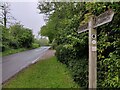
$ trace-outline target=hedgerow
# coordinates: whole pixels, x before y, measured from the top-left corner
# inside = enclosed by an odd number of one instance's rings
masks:
[[[42,8],[38,8],[45,13],[51,12],[53,8],[53,13],[51,13],[48,22],[41,31],[46,33],[45,35],[47,36],[47,30],[48,31],[53,31],[52,34],[55,30],[55,33],[48,36],[50,39],[52,35],[52,37],[54,41],[53,46],[55,47],[56,51],[56,55],[59,61],[67,65],[67,66],[71,71],[73,78],[80,86],[81,87],[88,87],[88,37],[88,32],[86,32],[78,34],[77,31],[79,26],[84,24],[89,21],[89,17],[94,15],[97,16],[106,11],[107,10],[112,9],[115,13],[112,22],[106,24],[96,28],[97,32],[97,87],[102,87],[119,88],[120,86],[120,82],[119,77],[120,79],[120,72],[119,74],[120,68],[120,19],[120,11],[119,13],[120,7],[120,2],[111,2],[83,3],[78,3],[70,2],[62,3],[54,2],[46,4],[41,4],[45,7]],[[49,6],[46,5],[49,5],[50,10],[44,8]],[[50,8],[50,6],[55,6],[53,7]],[[50,26],[50,30],[49,29]]]

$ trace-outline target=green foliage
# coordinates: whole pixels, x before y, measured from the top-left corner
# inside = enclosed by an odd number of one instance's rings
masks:
[[[120,88],[119,74],[120,64],[120,59],[118,55],[114,52],[115,53],[110,53],[108,58],[106,58],[100,61],[99,63],[101,67],[99,68],[100,70],[98,72],[98,77],[103,79],[99,80],[98,87],[100,85],[101,87],[101,84],[103,88],[104,87],[108,88],[109,87],[110,88],[115,87]]]
[[[12,54],[13,54],[27,50],[29,49],[23,48],[14,49],[7,47],[7,49],[3,52],[2,53],[1,57],[2,56],[6,56]]]
[[[41,38],[40,37],[39,42],[41,46],[45,46],[49,45],[49,40],[46,38]]]
[[[8,29],[2,26],[0,26],[1,27],[0,30],[2,32],[1,35],[1,44],[2,50],[0,51],[4,51],[8,49],[9,49],[9,44],[11,41],[11,37],[8,31]]]
[[[1,52],[3,52],[3,56],[5,52],[5,55],[11,54],[17,52],[18,52],[23,50],[25,50],[20,48],[32,49],[30,48],[35,48],[39,47],[39,45],[35,43],[34,42],[34,37],[32,33],[32,30],[31,30],[27,28],[25,28],[21,25],[17,23],[18,24],[13,25],[8,28],[3,27],[5,26],[0,26],[0,31],[2,32],[0,38],[1,36],[1,40],[0,47],[1,49],[2,47]]]
[[[47,23],[44,27],[45,27],[43,31],[47,34],[44,36],[49,36],[46,32],[51,32],[52,39],[51,39],[53,42],[53,46],[56,50],[56,55],[59,61],[67,65],[70,70],[75,81],[78,82],[81,87],[88,87],[88,33],[84,32],[85,33],[78,34],[77,31],[79,26],[84,24],[89,21],[89,17],[92,15],[96,15],[97,16],[109,9],[113,9],[115,13],[114,17],[112,21],[112,22],[106,24],[99,27],[97,27],[97,32],[98,36],[97,37],[98,41],[97,45],[98,49],[97,58],[97,72],[98,70],[97,76],[98,74],[97,81],[97,87],[110,87],[119,88],[120,86],[119,74],[120,64],[120,24],[119,26],[120,20],[120,11],[119,13],[120,7],[120,2],[114,3],[116,2],[110,3],[111,2],[89,3],[71,3],[68,2],[64,3],[52,3],[52,5],[55,5],[53,13],[49,16],[49,19]],[[46,10],[46,12],[51,12],[51,10]],[[45,9],[46,8],[42,9],[45,10]]]
[[[32,43],[32,48],[34,49],[40,47],[40,45],[36,43]]]
[[[67,45],[62,45],[64,46],[60,45],[56,48],[56,55],[59,61],[67,65],[67,66],[70,70],[74,80],[75,81],[82,87],[87,87],[88,85],[87,81],[88,77],[87,74],[88,76],[87,72],[88,73],[87,69],[86,69],[88,65],[88,63],[86,57],[84,57],[80,55],[78,50],[74,48],[73,47],[73,46],[69,44]]]
[[[120,86],[120,85],[118,77],[119,78],[118,74],[119,75],[118,71],[120,67],[120,58],[119,60],[120,56],[119,52],[120,50],[119,42],[120,40],[120,25],[117,24],[120,23],[120,20],[116,18],[119,18],[120,14],[118,9],[120,9],[120,2],[117,3],[98,3],[93,5],[93,7],[97,7],[93,9],[92,8],[93,13],[95,13],[97,15],[110,8],[112,8],[114,10],[115,14],[113,19],[112,22],[111,22],[107,24],[97,28],[98,38],[98,69],[97,67],[98,71],[98,87],[114,87],[119,88]]]
[[[10,33],[13,37],[14,35],[14,40],[13,38],[14,42],[12,46],[15,44],[15,41],[19,41],[18,42],[19,48],[20,47],[30,48],[32,44],[34,36],[32,35],[32,31],[30,29],[22,27],[24,26],[17,24],[10,27]],[[17,43],[17,42],[16,42],[16,43]]]

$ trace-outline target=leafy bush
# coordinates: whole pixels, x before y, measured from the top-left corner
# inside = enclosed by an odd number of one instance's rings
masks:
[[[109,9],[113,9],[115,13],[114,17],[112,21],[112,22],[106,24],[99,27],[97,27],[97,40],[98,38],[97,47],[97,73],[98,77],[97,78],[97,87],[111,87],[116,88],[120,87],[120,82],[119,77],[120,79],[120,74],[118,70],[120,69],[120,19],[120,11],[119,13],[120,7],[120,2],[116,2],[110,3],[112,2],[107,2],[101,3],[103,2],[97,3],[74,3],[70,2],[64,3],[59,3],[53,2],[48,4],[54,7],[50,7],[54,10],[51,14],[47,23],[42,29],[42,34],[44,35],[53,38],[50,40],[55,40],[54,44],[53,42],[53,47],[56,47],[56,55],[59,61],[67,65],[71,72],[75,81],[79,83],[80,87],[88,87],[88,40],[88,36],[86,32],[84,33],[78,34],[77,31],[79,26],[89,21],[90,14],[91,15],[95,15],[97,16]],[[43,12],[48,13],[52,11],[52,10],[49,11],[47,4],[45,5],[47,6],[42,5],[43,8],[39,9]]]
[[[21,47],[29,48],[33,45],[32,44],[34,37],[32,33],[32,30],[28,29],[29,28],[24,28],[23,26],[19,24],[16,24],[10,27],[10,35],[14,36],[13,37],[12,41],[15,42],[11,44],[15,45],[18,44],[16,45],[20,47],[23,48]]]
[[[119,79],[120,75],[119,77],[120,74],[119,72],[120,66],[120,60],[119,55],[116,54],[118,53],[113,52],[111,53],[110,53],[108,58],[102,59],[104,60],[99,61],[99,65],[102,67],[98,68],[98,78],[101,80],[98,80],[98,86],[101,87],[101,86],[104,87],[109,88],[107,87],[112,88],[113,87],[120,88],[120,83]]]
[[[0,47],[2,51],[3,52],[8,53],[6,52],[10,53],[14,53],[14,51],[16,52],[17,51],[18,48],[18,51],[25,50],[23,49],[19,49],[22,48],[31,49],[32,45],[33,42],[34,44],[34,37],[32,33],[32,30],[28,29],[29,28],[24,28],[23,26],[19,24],[16,24],[11,26],[8,28],[3,27],[5,26],[0,26],[0,32],[2,32],[1,36],[0,34],[1,39],[0,40],[2,43],[1,45],[0,43]],[[35,48],[39,46],[36,44],[32,46]],[[15,51],[14,48],[15,49],[17,49]],[[7,53],[6,55],[8,55]]]
[[[69,61],[73,58],[75,57],[72,57],[74,52],[74,50],[71,45],[59,45],[56,49],[56,55],[59,61],[60,59],[60,62],[65,63],[63,64],[69,65]],[[69,47],[69,48],[68,49],[68,47]]]
[[[49,45],[49,40],[46,38],[41,38],[38,40],[40,45],[42,46],[46,46]]]
[[[40,45],[36,43],[32,43],[32,48],[34,49],[40,47]]]
[[[116,18],[120,16],[120,13],[118,13],[118,9],[115,8],[120,8],[120,7],[116,2],[115,7],[113,4],[107,3],[103,3],[105,4],[100,4],[100,6],[97,6],[96,5],[96,4],[92,4],[93,6],[90,7],[96,6],[96,7],[105,6],[103,5],[109,6],[109,5],[113,7],[117,13],[114,17],[113,21],[110,23],[97,28],[98,38],[98,58],[97,63],[98,61],[97,69],[98,73],[96,74],[98,75],[97,82],[97,87],[114,87],[119,88],[120,86],[119,75],[120,61],[120,42],[120,26],[117,24],[120,23],[120,20],[116,19]],[[81,87],[87,87],[88,85],[88,75],[87,70],[88,72],[88,65],[87,67],[88,61],[88,55],[87,50],[88,50],[87,46],[88,46],[86,38],[88,39],[88,36],[85,36],[84,33],[80,34],[79,41],[73,38],[78,36],[77,35],[75,36],[75,32],[71,30],[76,27],[74,23],[77,23],[73,20],[77,20],[74,18],[72,18],[72,24],[73,25],[69,24],[66,29],[67,30],[63,29],[64,35],[60,35],[64,37],[63,38],[59,37],[57,42],[59,41],[63,47],[59,48],[58,49],[56,53],[60,53],[57,56],[59,61],[60,60],[63,63],[67,64],[67,65],[70,69],[72,73],[73,77],[76,82],[78,82]],[[73,49],[69,48],[64,48],[64,43],[65,44],[67,44],[70,43],[70,45],[73,45]],[[101,9],[101,12],[99,9],[95,8],[97,13],[95,13],[99,15],[105,8]],[[69,32],[69,35],[67,35],[65,34]],[[71,40],[72,42],[72,43],[70,42]],[[99,5],[99,2],[98,4],[97,5]],[[74,34],[72,34],[73,32]],[[69,38],[67,37],[69,36]],[[79,56],[78,54],[79,52]],[[72,38],[71,36],[72,35]]]
[[[74,80],[75,81],[82,87],[87,87],[88,85],[88,68],[87,70],[88,65],[88,61],[86,57],[85,55],[85,57],[81,56],[79,50],[77,50],[77,49],[73,47],[74,46],[69,44],[67,45],[59,45],[56,49],[56,55],[59,61],[67,65],[70,70]]]
[[[3,52],[10,49],[10,47],[6,45],[2,45],[2,52]]]

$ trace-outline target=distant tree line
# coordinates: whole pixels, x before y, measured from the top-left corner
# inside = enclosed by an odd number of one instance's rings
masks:
[[[30,48],[28,49],[32,48],[35,48],[36,46],[36,48],[40,46],[40,45],[36,43],[35,45],[34,41],[35,41],[33,33],[32,35],[32,30],[27,28],[25,28],[21,25],[19,24],[15,24],[15,25],[8,27],[10,28],[5,28],[4,26],[0,26],[0,31],[2,32],[1,36],[1,40],[2,44],[1,43],[2,52],[4,52],[6,50],[11,48],[15,49],[22,48]]]
[[[15,19],[11,16],[10,15],[10,7],[8,6],[11,6],[7,3],[0,3],[0,12],[1,10],[0,15],[0,52],[4,52],[8,51],[11,52],[9,51],[13,52],[10,50],[16,49],[14,50],[22,48],[29,49],[40,47],[40,43],[38,42],[36,42],[36,40],[33,34],[31,29],[27,28],[26,28],[22,25],[19,23],[15,23],[11,25],[9,23],[7,26],[7,23],[11,22],[11,20]]]

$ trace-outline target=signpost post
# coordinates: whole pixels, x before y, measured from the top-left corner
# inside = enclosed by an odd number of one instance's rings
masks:
[[[84,25],[79,27],[78,32],[79,33],[81,33],[89,30],[89,88],[97,88],[97,31],[93,28],[95,28],[111,21],[112,21],[113,15],[114,17],[114,13],[111,9],[103,13],[96,17],[91,17],[89,22]]]

